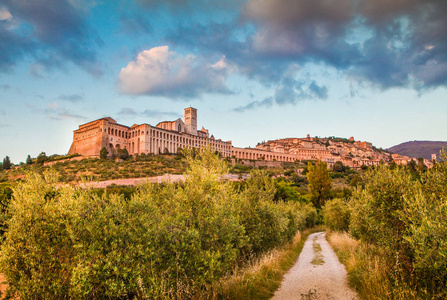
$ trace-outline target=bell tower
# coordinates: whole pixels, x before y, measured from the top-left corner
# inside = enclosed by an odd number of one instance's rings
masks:
[[[193,135],[197,135],[197,109],[190,107],[184,109],[184,121],[187,134],[188,133]]]

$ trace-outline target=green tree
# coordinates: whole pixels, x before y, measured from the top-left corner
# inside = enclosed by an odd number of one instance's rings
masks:
[[[344,166],[342,162],[340,161],[338,161],[333,165],[332,170],[335,172],[343,172],[344,170]]]
[[[323,219],[326,226],[333,230],[342,231],[347,231],[349,228],[349,223],[350,213],[349,208],[347,204],[344,200],[339,198],[335,198],[326,202],[322,210]]]
[[[8,210],[9,204],[11,200],[13,192],[9,183],[1,183],[0,186],[0,235],[2,239],[5,231],[6,231],[7,227],[6,222],[9,218]]]
[[[418,181],[413,181],[410,172],[404,169],[395,169],[391,170],[386,166],[380,166],[376,169],[372,169],[365,173],[364,186],[356,189],[350,199],[350,206],[352,210],[351,217],[350,230],[353,235],[358,238],[369,243],[375,244],[392,253],[398,252],[401,256],[409,249],[403,235],[407,231],[406,222],[404,216],[405,200],[413,198],[420,188]],[[402,262],[408,270],[410,264],[408,256]]]
[[[108,152],[106,148],[104,146],[100,151],[100,159],[105,160],[107,158]]]
[[[28,155],[26,160],[26,164],[29,165],[31,165],[33,162],[31,157],[29,156],[31,155]]]
[[[301,202],[306,203],[307,199],[302,196],[299,192],[297,187],[296,186],[292,186],[292,182],[286,181],[285,182],[282,178],[278,180],[275,180],[276,191],[274,199],[276,201],[286,201]]]
[[[124,160],[128,159],[130,157],[128,152],[126,148],[122,148],[124,149],[117,149],[117,157]]]
[[[416,163],[412,158],[409,163],[408,161],[407,167],[408,171],[409,169],[411,173],[415,173],[416,171],[417,165]]]
[[[316,166],[308,162],[308,171],[306,175],[309,183],[309,190],[311,195],[311,199],[314,206],[319,209],[323,206],[326,200],[330,198],[331,194],[332,180],[329,174],[328,168],[326,163],[322,161],[317,161]]]
[[[424,162],[424,159],[422,158],[418,158],[417,165],[418,170],[420,173],[424,173],[427,169],[427,167]]]
[[[12,164],[11,163],[9,156],[6,156],[3,160],[3,168],[4,170],[8,170],[11,169]]]
[[[41,152],[36,159],[36,163],[39,164],[43,165],[44,163],[47,159],[46,153],[45,152]]]

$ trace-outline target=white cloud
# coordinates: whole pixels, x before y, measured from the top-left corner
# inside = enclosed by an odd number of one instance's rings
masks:
[[[12,16],[8,9],[5,7],[0,7],[0,20],[11,20],[12,18]]]
[[[159,95],[167,97],[176,98],[182,97],[187,98],[196,97],[204,93],[214,92],[225,93],[229,92],[225,84],[226,78],[228,74],[228,68],[223,58],[215,64],[211,64],[200,57],[190,54],[186,55],[182,55],[170,50],[168,46],[161,46],[140,52],[135,60],[130,62],[127,66],[121,69],[117,82],[122,92],[127,94],[140,95]]]

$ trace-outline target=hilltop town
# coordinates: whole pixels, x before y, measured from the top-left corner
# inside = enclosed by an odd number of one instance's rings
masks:
[[[338,161],[352,168],[359,168],[363,166],[375,166],[381,163],[387,164],[393,161],[397,164],[408,164],[413,158],[389,153],[381,149],[376,149],[370,142],[362,141],[355,141],[353,137],[348,139],[332,137],[326,138],[312,137],[308,135],[304,138],[287,138],[258,143],[255,148],[246,148],[234,147],[231,141],[224,141],[217,139],[204,128],[197,130],[197,109],[190,107],[184,109],[184,122],[180,117],[176,120],[160,122],[155,126],[147,124],[135,124],[129,127],[118,123],[110,117],[100,119],[81,125],[73,134],[73,141],[68,154],[78,154],[90,157],[99,157],[101,149],[106,149],[108,154],[111,155],[121,149],[125,149],[130,155],[141,154],[175,153],[184,148],[198,148],[207,146],[216,151],[220,152],[223,157],[231,157],[235,159],[289,162],[313,160],[320,160],[326,162],[330,167]],[[427,167],[431,167],[431,161],[423,160]]]

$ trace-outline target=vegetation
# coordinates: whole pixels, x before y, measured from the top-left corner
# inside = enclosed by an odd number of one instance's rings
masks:
[[[0,233],[1,237],[0,238],[3,238],[4,233],[7,227],[6,226],[6,221],[8,218],[8,210],[9,204],[11,201],[13,192],[9,183],[0,183]]]
[[[107,159],[108,151],[104,146],[102,149],[101,147],[100,154],[100,159],[103,160]]]
[[[45,152],[41,152],[37,157],[36,159],[36,163],[41,165],[45,164],[44,163],[47,159],[46,153]]]
[[[256,259],[243,268],[237,269],[231,274],[226,276],[219,281],[214,283],[213,287],[215,298],[220,299],[238,299],[242,300],[261,299],[270,299],[279,287],[287,270],[291,268],[300,254],[308,235],[321,229],[317,227],[305,230],[296,234],[292,241],[279,248],[267,253]]]
[[[85,158],[81,159],[71,159],[78,157],[78,155],[62,156],[52,156],[48,157],[42,152],[33,164],[24,164],[7,172],[0,172],[0,179],[4,178],[9,181],[26,178],[30,171],[42,174],[47,170],[52,169],[59,173],[61,182],[72,183],[78,182],[86,179],[99,181],[123,178],[138,178],[162,175],[166,173],[175,174],[181,174],[185,172],[187,164],[184,160],[179,160],[174,156],[163,156],[147,155],[143,154],[129,158],[124,161],[117,161],[110,159]],[[128,153],[123,151],[123,157],[127,157]]]
[[[349,230],[350,212],[348,205],[344,199],[336,198],[326,202],[322,210],[322,214],[325,225],[330,229],[343,232]]]
[[[350,198],[348,214],[336,213],[337,210],[346,211],[346,206],[339,200],[329,201],[323,210],[326,224],[334,230],[345,230],[348,221],[350,237],[346,234],[332,234],[329,239],[347,268],[350,281],[365,299],[446,299],[447,293],[447,162],[443,161],[431,169],[417,168],[413,165],[405,167],[392,166],[392,167],[381,166],[367,171]],[[342,222],[343,226],[335,225]]]
[[[332,180],[329,174],[328,168],[326,163],[321,161],[317,161],[316,166],[309,162],[308,166],[307,179],[309,183],[309,191],[311,195],[311,199],[314,206],[319,209],[324,205],[325,201],[331,197],[331,188]]]
[[[11,169],[12,164],[11,163],[9,156],[7,156],[3,159],[2,168],[2,169],[7,170]]]
[[[236,190],[232,182],[222,182],[219,178],[229,170],[225,161],[209,151],[202,151],[194,157],[186,155],[188,169],[185,174],[186,179],[183,184],[165,183],[161,185],[148,183],[141,186],[126,199],[124,196],[105,191],[101,193],[90,189],[80,189],[58,184],[60,176],[53,170],[45,170],[42,175],[30,172],[24,181],[12,187],[13,195],[6,219],[7,229],[0,256],[0,271],[7,276],[9,287],[7,295],[24,299],[33,298],[111,299],[134,298],[190,298],[213,290],[213,285],[240,266],[244,266],[254,257],[260,257],[267,252],[292,240],[298,230],[303,230],[315,211],[301,203],[292,201],[273,201],[276,193],[274,180],[261,170],[253,171],[249,180]]]

